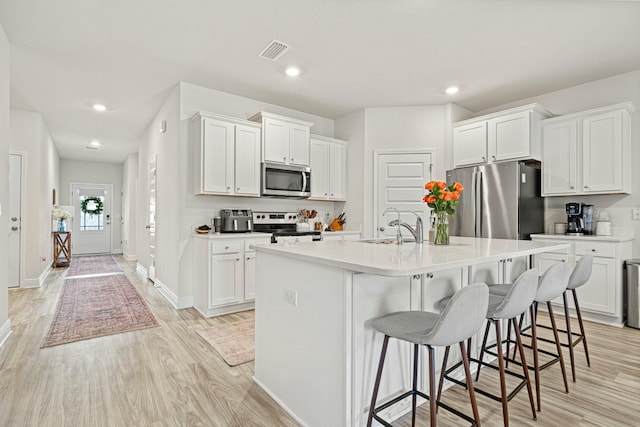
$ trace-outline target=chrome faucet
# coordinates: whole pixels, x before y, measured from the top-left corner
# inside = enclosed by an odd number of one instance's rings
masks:
[[[400,223],[400,213],[397,208],[392,207],[386,208],[382,215],[386,216],[387,212],[395,211],[397,215],[397,220],[396,220],[389,222],[388,226],[395,226],[395,225]],[[401,231],[399,225],[397,228],[397,233],[396,240],[398,245],[402,245],[403,241]]]
[[[416,216],[416,222],[415,229],[408,224],[399,220],[399,219],[391,221],[388,225],[391,226],[398,226],[398,234],[400,234],[400,226],[406,228],[412,235],[417,243],[423,243],[423,222],[420,216],[414,212],[410,212]]]

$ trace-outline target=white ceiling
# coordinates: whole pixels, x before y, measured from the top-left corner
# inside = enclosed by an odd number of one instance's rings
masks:
[[[0,0],[0,19],[11,44],[11,107],[41,112],[62,158],[119,162],[136,149],[136,141],[179,80],[335,119],[363,107],[442,104],[451,101],[475,111],[640,68],[640,1],[539,0],[207,0]],[[274,38],[293,46],[275,63],[256,58],[258,53]],[[296,79],[285,78],[282,70],[291,63],[300,66],[304,72]],[[105,144],[98,152],[82,148],[94,137]],[[111,108],[100,115],[88,107],[98,101]],[[451,97],[443,93],[449,84],[458,84],[462,91]]]

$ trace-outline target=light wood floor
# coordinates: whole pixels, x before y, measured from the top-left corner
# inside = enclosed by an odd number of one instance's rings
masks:
[[[0,426],[293,426],[298,425],[252,381],[254,363],[229,368],[214,350],[191,330],[191,326],[203,324],[214,325],[248,317],[242,313],[205,320],[193,309],[175,311],[156,290],[135,271],[135,264],[117,258],[120,265],[145,298],[160,323],[160,327],[78,342],[40,350],[40,345],[52,320],[66,269],[55,269],[42,288],[10,290],[9,307],[13,333],[0,351]],[[577,348],[577,382],[569,384],[570,394],[563,393],[559,366],[555,365],[542,373],[542,412],[538,412],[538,421],[532,420],[525,389],[509,404],[511,426],[640,426],[640,331],[627,328],[622,329],[587,323],[587,332],[590,342],[592,367],[587,369],[582,348]],[[503,425],[500,404],[478,395],[479,408],[483,426]],[[443,400],[470,414],[467,391],[454,386],[443,394]],[[479,383],[497,391],[497,378],[491,370],[484,369]],[[439,414],[438,426],[465,425],[441,410]],[[428,406],[419,410],[419,425],[428,425]],[[395,424],[400,426],[411,425],[406,416]]]

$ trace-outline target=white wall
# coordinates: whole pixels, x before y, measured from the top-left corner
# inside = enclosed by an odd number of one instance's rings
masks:
[[[245,119],[260,111],[264,111],[313,122],[312,133],[333,137],[333,120],[234,95],[185,83],[177,86],[142,136],[139,151],[139,199],[143,205],[138,207],[137,257],[142,267],[148,268],[148,237],[145,231],[148,190],[147,172],[149,159],[156,154],[158,163],[156,237],[157,244],[156,259],[156,281],[161,288],[161,292],[180,307],[190,306],[192,293],[192,269],[191,236],[195,226],[211,223],[211,218],[218,215],[221,208],[250,208],[256,210],[289,210],[298,211],[304,208],[313,209],[334,215],[335,204],[331,202],[319,202],[295,200],[217,196],[195,196],[193,189],[193,149],[191,117],[199,110]],[[160,124],[163,119],[167,122],[167,133],[159,133]]]
[[[374,150],[384,150],[433,149],[436,155],[435,162],[434,177],[444,177],[445,169],[445,131],[451,124],[445,122],[448,118],[443,104],[438,106],[425,106],[366,108],[363,113],[354,113],[336,120],[337,137],[353,136],[359,147],[349,152],[348,165],[349,174],[348,185],[348,200],[345,207],[348,220],[361,223],[364,236],[374,237],[373,226],[376,209],[373,204],[374,158]],[[356,171],[352,174],[351,170],[362,171],[362,176],[358,177]]]
[[[136,236],[137,220],[136,215],[138,183],[138,169],[139,155],[136,153],[128,156],[123,165],[123,174],[122,181],[123,185],[122,204],[122,249],[124,257],[128,260],[136,260]]]
[[[22,217],[22,229],[26,251],[24,262],[24,272],[25,276],[22,282],[22,286],[39,286],[52,262],[52,240],[51,236],[52,226],[51,211],[53,206],[52,201],[52,193],[53,189],[59,190],[59,158],[45,124],[41,114],[33,112],[18,110],[10,110],[11,135],[10,140],[10,149],[26,153],[23,173],[25,177],[26,208]]]
[[[111,246],[111,253],[122,253],[121,241],[122,201],[122,186],[123,168],[122,164],[66,160],[60,160],[60,177],[59,204],[68,205],[74,205],[70,195],[72,183],[87,184],[111,184],[113,189],[112,195],[111,218],[112,231]]]
[[[0,206],[3,212],[0,216],[0,230],[8,230],[9,225],[7,216],[9,192],[8,181],[9,169],[8,160],[10,132],[9,91],[10,57],[10,46],[0,21]],[[8,267],[7,263],[8,233],[2,232],[0,236],[0,346],[3,345],[10,332],[10,322],[8,316]]]
[[[632,221],[631,208],[640,207],[640,174],[637,170],[640,160],[640,103],[640,70],[600,80],[529,98],[505,105],[495,107],[479,113],[481,114],[527,104],[533,102],[538,102],[556,115],[562,115],[629,101],[633,102],[637,109],[633,117],[632,144],[632,195],[611,195],[560,197],[546,197],[545,202],[546,211],[545,218],[547,232],[549,232],[554,222],[566,222],[566,216],[564,212],[564,206],[567,202],[574,201],[595,205],[596,211],[606,210],[610,215],[615,232],[634,235],[633,256],[640,257],[640,221]]]

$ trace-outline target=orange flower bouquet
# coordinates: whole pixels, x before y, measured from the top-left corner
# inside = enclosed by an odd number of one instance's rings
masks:
[[[455,208],[458,204],[460,194],[464,189],[461,183],[455,182],[448,186],[445,182],[435,181],[431,181],[425,184],[425,189],[430,191],[422,200],[429,205],[436,217],[434,244],[441,245],[449,244],[448,220],[448,216],[455,214]]]

